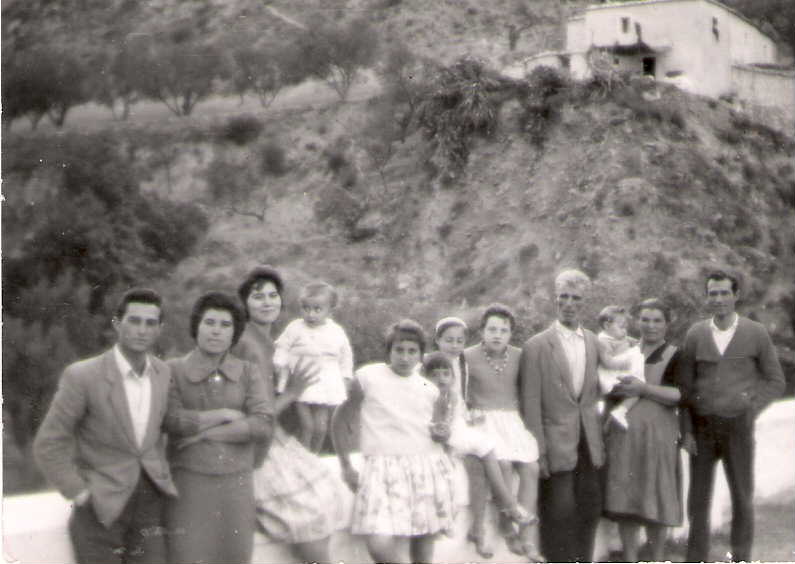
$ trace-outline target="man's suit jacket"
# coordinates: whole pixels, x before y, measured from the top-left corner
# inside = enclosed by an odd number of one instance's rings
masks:
[[[90,490],[92,504],[100,522],[107,527],[116,520],[135,489],[143,469],[163,493],[176,495],[165,454],[165,440],[161,428],[166,411],[170,376],[169,366],[151,356],[151,402],[148,426],[141,448],[136,442],[123,381],[112,349],[98,356],[74,363],[65,369],[59,382],[58,389],[34,441],[34,456],[46,478],[67,498],[72,498],[85,489]]]
[[[602,465],[605,458],[600,419],[597,406],[600,395],[597,376],[598,348],[596,336],[584,328],[586,359],[585,376],[580,397],[575,398],[568,361],[554,325],[529,339],[523,347],[520,365],[520,398],[522,415],[526,425],[536,438],[541,459],[545,459],[549,473],[572,471],[576,467],[581,429],[585,430],[586,438],[593,464],[598,467]]]

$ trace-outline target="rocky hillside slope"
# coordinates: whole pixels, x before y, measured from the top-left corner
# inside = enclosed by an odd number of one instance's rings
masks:
[[[361,362],[380,355],[379,332],[389,320],[409,314],[428,325],[444,314],[459,314],[475,322],[478,307],[497,300],[516,307],[521,323],[517,341],[547,325],[553,313],[548,293],[554,271],[571,265],[584,269],[595,281],[594,299],[588,310],[588,324],[593,327],[597,310],[608,303],[630,304],[650,295],[668,298],[676,307],[675,337],[701,313],[703,272],[718,266],[739,272],[744,278],[742,310],[770,326],[784,358],[792,363],[795,292],[795,178],[793,141],[738,118],[721,105],[664,88],[658,101],[610,95],[571,99],[561,104],[542,144],[533,143],[523,124],[521,104],[508,99],[501,107],[496,131],[488,138],[475,139],[467,164],[454,179],[442,182],[428,156],[430,145],[418,130],[395,146],[395,154],[380,171],[374,164],[367,132],[379,104],[373,100],[241,118],[264,125],[238,144],[227,138],[231,122],[180,122],[141,129],[132,124],[114,127],[117,143],[145,179],[140,188],[173,200],[200,203],[210,221],[196,251],[158,284],[173,305],[166,348],[187,347],[187,310],[201,289],[228,288],[254,263],[271,263],[283,268],[292,289],[318,276],[341,287],[343,298],[338,317],[351,333]],[[43,134],[18,133],[32,143],[59,143]],[[15,182],[13,171],[6,171],[7,190]],[[275,164],[273,154],[283,151],[285,159]],[[30,183],[14,187],[23,192],[34,188]]]

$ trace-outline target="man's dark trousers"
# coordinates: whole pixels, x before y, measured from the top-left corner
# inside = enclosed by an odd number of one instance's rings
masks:
[[[542,552],[549,562],[592,562],[593,553],[596,530],[602,511],[602,487],[599,470],[593,465],[585,436],[585,431],[581,428],[577,465],[572,471],[555,473],[540,482],[539,502],[540,520],[540,536]]]
[[[84,564],[151,564],[163,563],[168,560],[164,525],[163,519],[166,497],[143,471],[134,492],[117,520],[107,528],[99,522],[90,500],[82,506],[74,508],[69,524],[69,530],[77,562]]]
[[[688,511],[690,522],[687,561],[694,562],[709,561],[710,535],[710,510],[713,491],[714,474],[717,461],[722,459],[732,500],[731,548],[733,561],[750,561],[753,538],[753,471],[754,449],[754,415],[750,411],[735,417],[705,416],[693,415],[693,425],[696,442],[697,454],[691,457]]]

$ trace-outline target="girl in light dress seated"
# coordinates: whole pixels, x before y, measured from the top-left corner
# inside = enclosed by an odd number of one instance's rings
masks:
[[[524,526],[534,523],[537,519],[520,506],[506,486],[498,461],[494,454],[494,442],[483,433],[469,425],[465,418],[465,408],[459,394],[455,393],[453,371],[450,361],[444,353],[434,351],[424,358],[420,373],[439,389],[439,395],[434,405],[433,417],[430,424],[431,435],[434,440],[446,444],[456,455],[471,455],[477,457],[483,464],[491,487],[501,507],[501,511],[520,526]]]
[[[519,412],[519,362],[522,350],[509,344],[515,325],[515,316],[509,308],[501,304],[491,304],[483,313],[480,326],[482,342],[464,351],[468,373],[466,396],[471,416],[476,420],[481,419],[479,426],[495,443],[495,455],[499,460],[505,482],[512,491],[514,469],[519,476],[518,503],[532,514],[536,514],[538,487],[538,448],[535,438],[525,425]],[[527,558],[532,562],[541,562],[545,560],[534,545],[538,527],[534,525],[525,527],[517,532],[507,515],[500,514],[500,529],[510,550]],[[476,516],[485,514],[486,496],[484,491],[471,501],[471,505],[482,504],[484,508],[472,507]],[[483,535],[482,523],[478,523],[479,533]]]
[[[455,504],[453,462],[443,446],[431,438],[430,423],[439,394],[439,389],[416,371],[425,349],[425,334],[415,321],[403,320],[390,327],[386,336],[386,363],[367,364],[356,371],[348,399],[335,412],[332,424],[332,439],[341,464],[344,479],[355,494],[351,527],[352,534],[364,535],[369,553],[375,562],[433,562],[434,544],[438,533],[453,529]],[[351,464],[350,455],[358,434],[364,463],[358,473]]]
[[[466,322],[458,317],[450,316],[439,320],[436,325],[434,336],[434,346],[448,361],[452,369],[452,381],[449,387],[452,400],[458,406],[456,433],[451,439],[454,452],[463,457],[468,475],[470,504],[473,511],[473,522],[466,539],[474,543],[478,554],[484,558],[492,558],[494,553],[486,541],[485,534],[486,500],[489,486],[503,508],[509,507],[514,503],[527,517],[527,523],[514,519],[521,527],[535,520],[535,515],[531,515],[513,499],[512,493],[508,493],[511,499],[504,498],[503,491],[509,491],[506,486],[494,452],[494,441],[477,426],[478,418],[473,419],[467,407],[468,380],[469,376],[464,351],[466,345],[468,329]],[[467,427],[461,426],[464,421]]]
[[[344,330],[330,316],[338,301],[336,289],[325,282],[312,282],[303,288],[300,295],[302,318],[290,322],[275,343],[273,362],[277,373],[277,391],[282,391],[289,376],[298,361],[303,358],[311,359],[320,369],[318,381],[307,387],[298,399],[296,405],[300,427],[300,438],[305,447],[317,454],[325,442],[333,409],[345,400],[353,373],[353,355],[349,340]]]
[[[645,360],[637,341],[627,334],[628,318],[627,312],[623,307],[615,305],[608,305],[600,313],[598,319],[601,330],[597,337],[599,342],[599,363],[597,369],[601,392],[608,395],[620,382],[622,376],[632,376],[644,383],[644,368]],[[613,404],[608,407],[605,425],[609,424],[611,419],[615,420],[622,428],[628,429],[627,413],[639,401],[640,397],[629,397],[621,400],[617,405]]]

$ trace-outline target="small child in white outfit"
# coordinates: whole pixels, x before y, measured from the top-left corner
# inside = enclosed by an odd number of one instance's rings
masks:
[[[300,295],[302,318],[290,322],[275,343],[273,362],[277,373],[277,391],[283,391],[288,377],[300,358],[306,357],[319,366],[318,382],[308,387],[296,401],[300,427],[300,439],[306,448],[315,453],[319,452],[325,442],[334,408],[345,401],[353,374],[353,354],[349,340],[343,328],[329,316],[338,303],[338,296],[334,287],[324,282],[312,282],[303,288]]]
[[[645,360],[637,341],[627,335],[628,316],[626,310],[622,306],[611,305],[604,308],[599,315],[599,323],[602,330],[598,335],[598,339],[600,346],[599,355],[598,376],[602,392],[606,394],[612,391],[620,382],[622,376],[633,376],[644,382],[644,366]],[[609,412],[609,416],[626,429],[629,425],[627,418],[628,411],[638,402],[638,397],[630,397],[622,400],[613,408]]]

